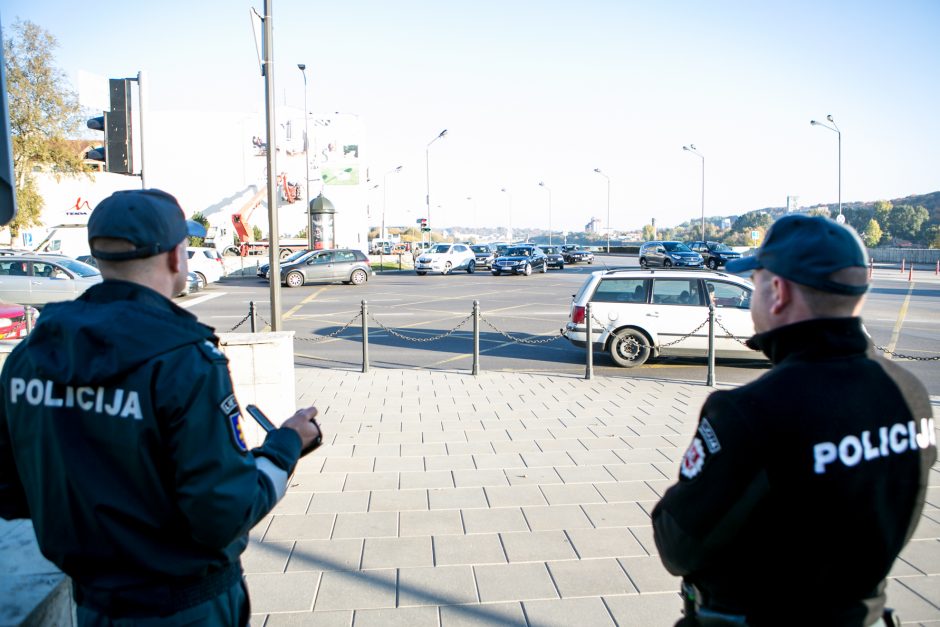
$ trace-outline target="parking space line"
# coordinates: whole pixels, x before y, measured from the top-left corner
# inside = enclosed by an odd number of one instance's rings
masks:
[[[224,296],[227,292],[214,292],[209,294],[205,294],[183,302],[177,304],[182,308],[187,309],[196,305],[218,297]]]
[[[891,360],[893,356],[889,353],[895,352],[897,341],[905,319],[911,298],[912,292],[917,282],[910,282],[908,290],[904,300],[900,308],[896,322],[889,342],[887,346],[887,350],[884,354],[884,358]]]
[[[322,287],[317,290],[304,299],[297,305],[291,308],[289,311],[282,315],[282,320],[290,319],[289,318],[304,305],[308,303],[314,299],[327,288],[326,287]]]

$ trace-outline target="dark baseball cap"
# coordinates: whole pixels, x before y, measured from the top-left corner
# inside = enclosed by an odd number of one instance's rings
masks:
[[[754,255],[729,261],[726,266],[727,272],[740,273],[762,268],[796,283],[826,292],[849,295],[861,295],[867,291],[868,285],[852,285],[831,280],[830,276],[837,271],[851,267],[866,267],[868,263],[867,251],[858,236],[852,229],[825,217],[793,214],[779,218],[769,229],[761,246]]]
[[[205,237],[206,232],[202,224],[186,219],[181,207],[175,197],[159,189],[117,191],[96,206],[88,221],[88,236],[92,254],[95,258],[112,261],[146,258],[172,250],[189,236]],[[137,247],[130,251],[113,252],[96,250],[93,245],[94,238],[113,238],[127,240]]]

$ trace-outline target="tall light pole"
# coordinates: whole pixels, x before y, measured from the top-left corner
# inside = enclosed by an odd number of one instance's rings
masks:
[[[382,219],[380,240],[386,240],[387,238],[385,223],[385,219],[387,200],[387,190],[388,186],[387,181],[389,175],[399,173],[402,169],[403,166],[400,165],[385,173],[383,180],[383,198]]]
[[[690,152],[697,156],[701,159],[702,166],[701,189],[701,237],[703,242],[706,242],[705,223],[705,157],[698,152],[697,151],[694,143],[687,146],[683,146],[683,150]]]
[[[610,254],[610,180],[609,176],[602,172],[600,168],[595,168],[594,172],[599,174],[603,176],[607,181],[607,253]]]
[[[429,152],[430,146],[438,140],[446,136],[448,129],[444,129],[433,139],[427,144],[426,151],[426,212],[429,244],[431,240],[430,233],[431,226],[430,213],[430,191],[429,168]]]
[[[549,241],[549,245],[552,246],[552,212],[551,193],[551,189],[543,182],[539,182],[539,186],[544,188],[548,193],[548,219]]]
[[[312,220],[310,204],[312,200],[310,197],[309,155],[309,143],[310,143],[308,122],[309,112],[307,106],[307,80],[305,71],[306,65],[300,62],[297,66],[302,73],[304,85],[304,120],[305,124],[304,147],[304,153],[306,169],[306,173],[305,190],[304,194],[307,207],[307,223],[306,227],[308,243],[308,249],[313,251],[313,237]]]
[[[508,229],[507,234],[508,244],[512,245],[513,241],[512,232],[512,197],[510,192],[505,188],[501,188],[501,192],[506,193],[508,200]]]
[[[818,126],[828,129],[836,133],[838,137],[838,198],[839,214],[837,220],[841,223],[845,221],[842,213],[841,192],[841,132],[835,122],[832,115],[827,115],[827,121],[831,123],[832,127],[826,124],[815,120],[811,120],[811,125]]]

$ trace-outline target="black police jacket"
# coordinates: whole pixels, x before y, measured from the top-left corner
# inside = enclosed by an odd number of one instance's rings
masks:
[[[709,609],[747,615],[750,625],[787,624],[867,625],[880,617],[885,600],[884,581],[896,556],[911,536],[922,511],[929,469],[936,459],[936,439],[929,397],[921,383],[899,366],[875,354],[859,318],[808,320],[754,336],[750,342],[769,356],[775,366],[756,381],[733,390],[713,392],[702,408],[698,429],[680,465],[679,482],[667,491],[652,513],[655,540],[666,569],[699,587]]]
[[[47,305],[32,333],[10,354],[0,377],[0,517],[32,519],[42,553],[80,585],[106,590],[195,579],[236,565],[247,543],[247,532],[276,504],[287,476],[300,456],[300,437],[288,428],[271,431],[262,447],[247,452],[226,361],[211,329],[155,291],[132,283],[108,280],[87,290],[78,300]]]

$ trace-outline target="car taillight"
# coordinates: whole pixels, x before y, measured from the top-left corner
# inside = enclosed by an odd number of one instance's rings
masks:
[[[585,319],[585,306],[574,306],[572,313],[572,322],[575,324],[580,324],[584,323]]]

